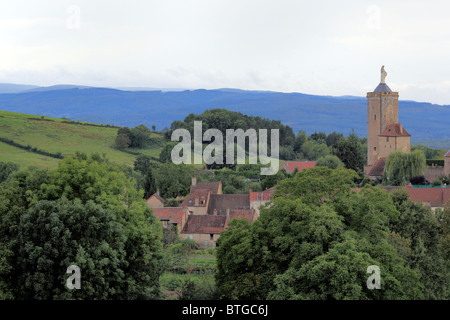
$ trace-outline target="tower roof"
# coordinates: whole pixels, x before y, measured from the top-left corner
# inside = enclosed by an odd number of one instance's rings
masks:
[[[397,123],[395,123],[388,125],[386,128],[379,136],[394,137],[407,136],[411,136],[403,127],[401,124]]]
[[[380,83],[375,89],[373,92],[392,92],[392,91],[386,83]]]

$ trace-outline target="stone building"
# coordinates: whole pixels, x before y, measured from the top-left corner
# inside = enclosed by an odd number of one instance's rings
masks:
[[[367,176],[374,178],[379,178],[379,174],[383,172],[385,159],[390,153],[395,151],[410,152],[410,135],[398,121],[398,102],[399,96],[398,92],[393,92],[385,82],[386,73],[383,66],[381,70],[381,81],[374,91],[367,93],[367,126],[368,130],[367,143],[367,165],[363,168]]]

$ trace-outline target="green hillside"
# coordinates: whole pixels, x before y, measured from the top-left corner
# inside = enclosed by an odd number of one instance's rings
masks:
[[[74,122],[67,119],[59,119],[4,111],[0,111],[0,138],[12,140],[20,145],[32,147],[50,153],[60,153],[64,156],[73,155],[77,151],[87,153],[105,153],[109,160],[118,163],[132,165],[138,154],[143,153],[157,158],[165,141],[163,135],[152,133],[153,144],[150,148],[142,149],[128,149],[127,153],[114,148],[118,128],[80,122]],[[57,167],[58,159],[26,150],[0,142],[0,161],[10,161],[23,166],[35,165],[35,166],[52,168]]]

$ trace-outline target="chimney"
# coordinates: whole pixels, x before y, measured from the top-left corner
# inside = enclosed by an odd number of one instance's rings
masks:
[[[197,177],[192,177],[192,186],[195,186],[197,181],[196,178]]]
[[[156,193],[159,197],[160,193],[159,188],[158,188]]]
[[[213,215],[217,215],[217,210],[216,207],[213,211]]]
[[[226,212],[227,220],[229,220],[230,214],[230,209],[228,208],[227,207]]]
[[[199,206],[199,198],[197,197],[196,196],[194,204],[195,206]]]

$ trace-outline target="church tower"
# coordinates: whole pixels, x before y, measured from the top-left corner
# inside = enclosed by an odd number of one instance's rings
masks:
[[[384,160],[388,154],[394,151],[399,150],[406,152],[410,152],[410,135],[404,129],[402,125],[398,123],[398,102],[399,96],[398,92],[393,92],[385,82],[387,73],[382,65],[381,72],[381,81],[374,91],[367,93],[367,127],[368,131],[367,140],[367,164],[364,171],[367,175],[371,171],[372,167],[378,160],[382,159],[384,168]]]

